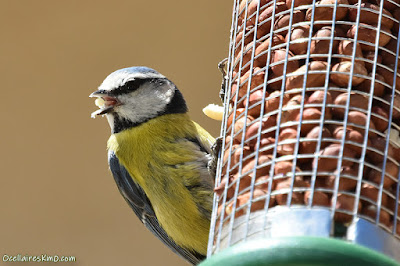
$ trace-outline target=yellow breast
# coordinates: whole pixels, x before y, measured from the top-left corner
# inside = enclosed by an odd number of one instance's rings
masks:
[[[187,139],[196,139],[199,130],[203,130],[202,135],[211,144],[214,140],[208,133],[192,122],[186,114],[167,114],[151,120],[141,125],[112,135],[108,142],[108,149],[114,151],[120,162],[127,170],[135,182],[140,185],[151,202],[160,224],[170,237],[179,245],[196,251],[202,254],[206,254],[210,219],[198,210],[199,205],[211,213],[212,187],[207,191],[190,192],[185,185],[204,179],[206,171],[204,163],[204,153],[199,150],[197,146]]]

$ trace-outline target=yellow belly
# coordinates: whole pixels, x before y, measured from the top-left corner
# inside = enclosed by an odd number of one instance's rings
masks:
[[[139,126],[118,133],[111,136],[108,142],[108,148],[114,151],[121,163],[127,170],[135,182],[140,185],[150,200],[159,222],[168,235],[179,245],[202,254],[206,254],[208,238],[212,200],[212,187],[204,191],[195,190],[189,191],[186,186],[204,179],[205,167],[201,162],[204,158],[204,154],[191,142],[186,139],[194,139],[198,133],[196,125],[191,122],[187,115],[182,114],[176,115],[165,115],[159,118],[153,119]],[[198,209],[201,205],[210,215],[206,215]],[[210,135],[210,144],[212,139]]]

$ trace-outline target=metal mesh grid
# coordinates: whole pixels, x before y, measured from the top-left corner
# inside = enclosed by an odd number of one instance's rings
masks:
[[[399,242],[400,237],[399,186],[400,144],[398,138],[400,127],[400,75],[398,71],[400,2],[391,0],[364,1],[350,0],[286,0],[236,0],[234,4],[229,53],[227,88],[225,96],[225,112],[221,134],[223,138],[222,154],[217,168],[216,192],[209,244],[209,255],[254,235],[268,237],[276,235],[273,228],[274,220],[284,217],[282,209],[294,213],[300,209],[310,210],[309,217],[320,212],[325,214],[312,219],[321,219],[327,212],[328,236],[350,239],[348,229],[361,218]]]

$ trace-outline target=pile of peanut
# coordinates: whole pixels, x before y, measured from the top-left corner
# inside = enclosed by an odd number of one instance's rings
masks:
[[[261,210],[279,205],[290,206],[297,205],[320,206],[328,208],[335,212],[334,220],[345,224],[351,221],[354,213],[374,222],[380,207],[379,225],[390,230],[397,221],[396,233],[400,236],[400,214],[395,217],[397,204],[400,213],[400,207],[397,198],[400,155],[400,144],[397,139],[400,126],[400,74],[395,76],[396,53],[400,13],[400,0],[384,0],[380,19],[380,1],[334,0],[323,0],[315,2],[311,0],[242,0],[239,5],[234,36],[233,59],[231,73],[232,79],[229,103],[232,108],[227,121],[223,162],[223,177],[215,192],[221,196],[219,215],[230,216],[234,210],[235,218],[249,211]],[[388,133],[390,115],[392,117],[390,139]],[[360,200],[356,202],[356,193],[360,193]],[[385,153],[387,143],[387,158]]]

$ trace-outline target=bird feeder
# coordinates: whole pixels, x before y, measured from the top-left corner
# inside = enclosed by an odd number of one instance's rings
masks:
[[[224,104],[225,108],[221,134],[223,139],[217,172],[214,203],[207,259],[201,266],[220,265],[397,265],[400,261],[400,187],[399,176],[400,154],[400,103],[399,36],[400,5],[398,0],[372,0],[368,2],[353,0],[236,0],[234,4]]]

